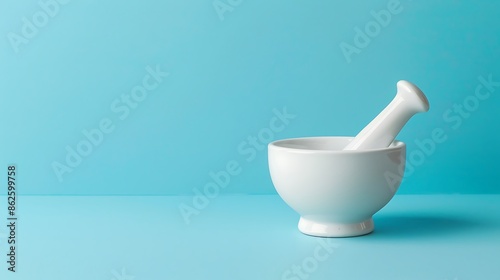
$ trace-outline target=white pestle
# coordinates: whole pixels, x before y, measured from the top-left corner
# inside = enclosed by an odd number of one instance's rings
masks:
[[[397,83],[397,93],[395,97],[385,109],[362,130],[343,150],[362,150],[382,148],[388,147],[393,141],[402,128],[413,115],[420,112],[427,112],[429,109],[429,103],[426,97],[418,87],[407,81],[402,80]]]

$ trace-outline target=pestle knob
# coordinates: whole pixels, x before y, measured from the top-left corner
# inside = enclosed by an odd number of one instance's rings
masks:
[[[426,97],[418,87],[407,81],[402,80],[397,83],[397,93],[395,97],[384,110],[363,129],[343,150],[362,150],[382,148],[388,147],[393,141],[402,128],[413,115],[420,112],[427,112],[429,109],[429,103]]]

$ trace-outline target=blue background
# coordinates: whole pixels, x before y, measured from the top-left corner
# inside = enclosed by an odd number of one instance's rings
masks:
[[[399,194],[448,193],[498,193],[500,133],[498,127],[499,87],[458,125],[445,119],[443,114],[473,95],[480,76],[499,81],[500,1],[401,1],[402,12],[392,15],[391,21],[348,61],[339,46],[343,42],[354,45],[355,27],[363,29],[374,18],[369,12],[387,9],[387,1],[355,1],[344,3],[333,1],[243,1],[220,16],[210,1],[70,1],[66,4],[59,4],[57,13],[16,51],[9,39],[11,33],[22,34],[23,16],[29,20],[42,9],[37,1],[4,1],[0,2],[0,122],[3,133],[0,148],[0,165],[17,164],[21,194],[62,195],[156,195],[193,194],[193,188],[201,188],[212,180],[208,173],[225,169],[227,163],[233,160],[239,163],[242,171],[221,192],[229,194],[275,194],[268,174],[266,149],[256,150],[254,160],[238,151],[238,146],[267,128],[274,115],[273,110],[285,109],[296,116],[282,131],[274,133],[272,139],[327,135],[355,135],[394,97],[396,81],[404,79],[414,82],[428,95],[432,110],[413,118],[397,138],[407,143],[409,154],[419,148],[414,141],[429,138],[434,128],[445,130],[447,140],[437,145],[404,181]],[[116,128],[60,182],[52,167],[54,161],[65,163],[66,146],[75,147],[84,137],[81,130],[96,129],[103,118],[109,118]],[[141,83],[148,67],[158,66],[169,74],[125,120],[109,108],[113,101]]]

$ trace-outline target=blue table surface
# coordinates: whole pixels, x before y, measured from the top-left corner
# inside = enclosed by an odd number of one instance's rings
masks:
[[[6,238],[8,238],[6,196],[0,197],[0,249],[0,279],[97,280],[222,279],[420,279],[433,280],[500,279],[500,195],[397,195],[387,206],[374,216],[375,232],[366,236],[350,238],[319,238],[303,235],[297,229],[298,215],[277,196],[220,196],[215,198],[186,224],[179,211],[179,205],[191,203],[192,197],[70,197],[18,196],[16,273],[8,272]]]

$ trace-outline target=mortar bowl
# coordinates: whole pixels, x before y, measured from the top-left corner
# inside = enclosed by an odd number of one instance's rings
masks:
[[[399,188],[405,168],[406,146],[403,142],[395,140],[388,148],[365,150],[342,150],[354,137],[309,137],[303,138],[286,139],[273,142],[268,145],[268,160],[271,178],[277,192],[286,203],[300,215],[298,227],[301,232],[308,235],[324,237],[345,237],[365,235],[373,231],[374,227],[372,216],[389,202]]]

